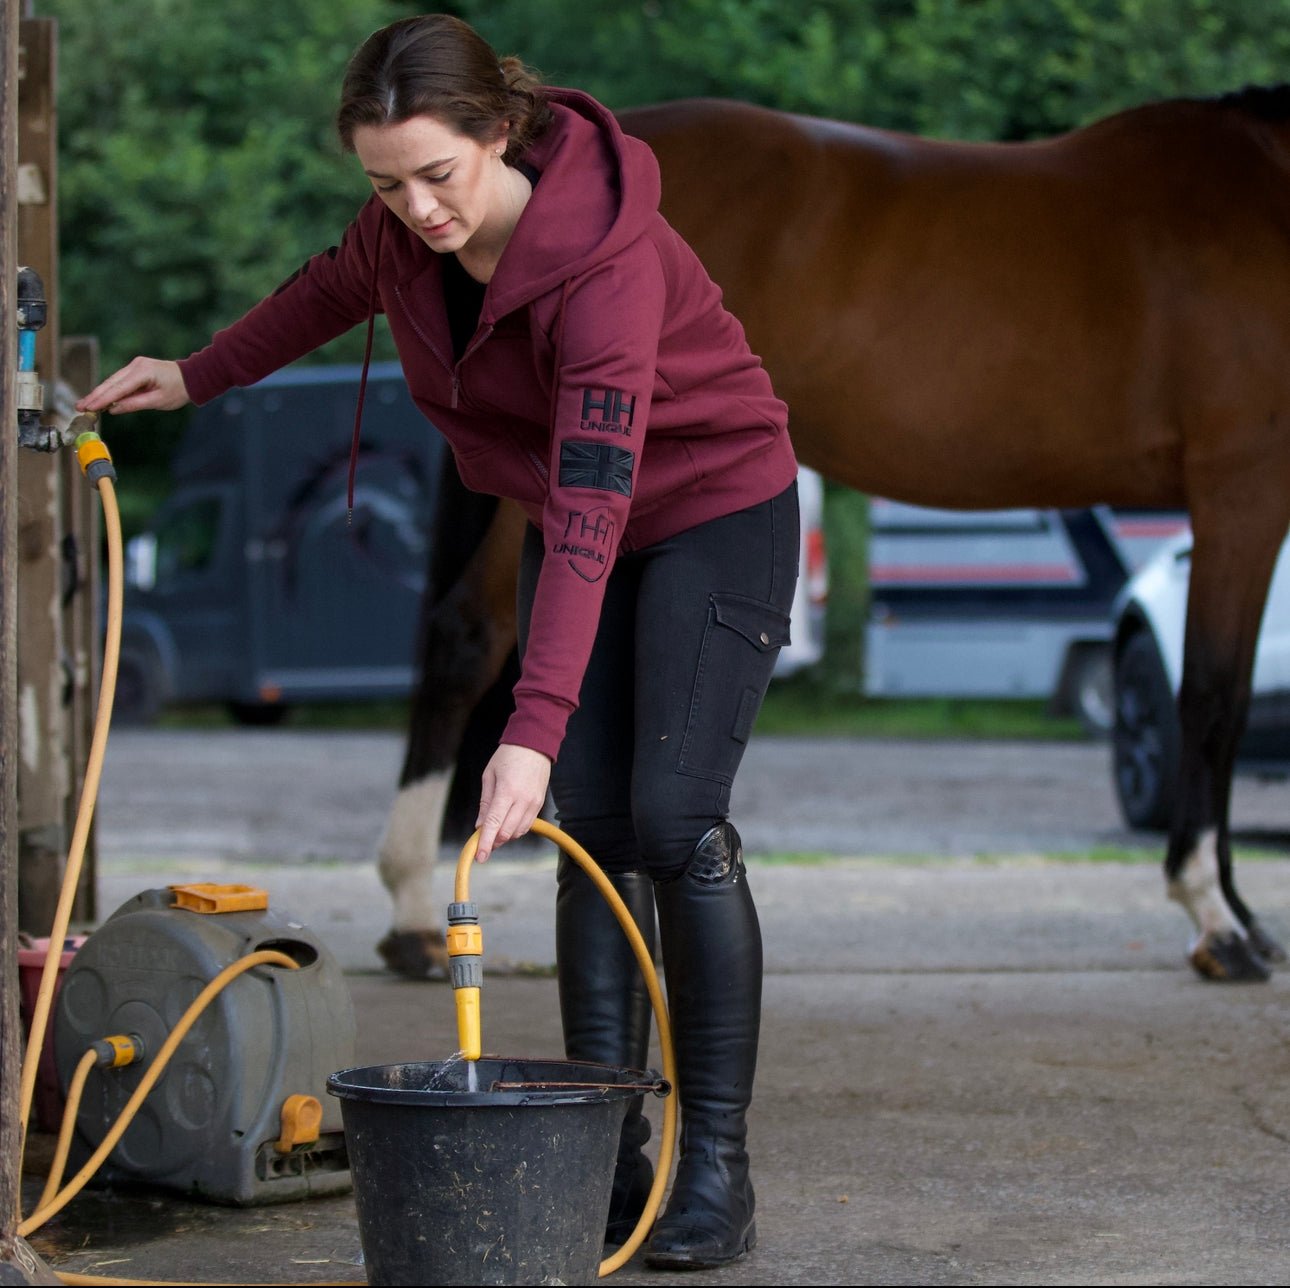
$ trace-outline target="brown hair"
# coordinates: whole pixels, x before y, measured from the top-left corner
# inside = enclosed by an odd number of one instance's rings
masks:
[[[479,144],[493,143],[510,122],[504,161],[514,163],[550,123],[551,113],[537,76],[516,57],[499,58],[488,43],[464,21],[443,13],[401,19],[372,34],[353,54],[347,66],[336,123],[343,148],[353,152],[353,133],[359,126],[396,124],[420,115],[430,115]]]

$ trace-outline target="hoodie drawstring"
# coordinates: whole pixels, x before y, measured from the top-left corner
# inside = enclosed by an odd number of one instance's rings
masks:
[[[571,280],[566,278],[562,286],[561,297],[554,328],[554,361],[548,415],[548,423],[554,432],[559,389],[559,378],[561,367],[566,307],[571,288]]]
[[[376,307],[378,292],[380,254],[385,219],[383,210],[377,225],[371,286],[369,298],[366,342],[356,408],[348,471],[347,490],[347,526],[352,526],[356,470],[359,450],[363,407],[373,344]]]

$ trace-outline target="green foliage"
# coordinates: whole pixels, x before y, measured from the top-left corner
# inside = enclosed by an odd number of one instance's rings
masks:
[[[1134,103],[1174,95],[1210,94],[1281,78],[1290,52],[1290,0],[1037,0],[646,0],[638,5],[572,4],[562,0],[465,0],[455,8],[498,46],[520,53],[556,83],[578,85],[615,107],[692,95],[734,96],[781,108],[942,137],[1007,140],[1054,134]]]
[[[214,330],[238,316],[311,254],[332,244],[366,195],[367,185],[336,142],[331,123],[345,60],[368,32],[395,16],[387,0],[316,4],[308,0],[223,0],[219,5],[189,0],[47,0],[41,11],[60,20],[60,222],[63,330],[98,334],[109,367],[139,352],[177,358],[202,345]]]
[[[1006,140],[1040,137],[1066,130],[1131,105],[1164,97],[1217,94],[1253,82],[1274,83],[1282,78],[1290,39],[1287,0],[1148,0],[984,0],[964,5],[953,0],[916,0],[895,38],[887,86],[892,125],[919,133],[945,137]]]
[[[829,582],[823,657],[820,663],[819,683],[823,689],[837,693],[852,693],[861,689],[864,673],[864,640],[869,611],[868,541],[869,537],[868,498],[826,479],[824,503],[824,532],[829,561]]]
[[[1054,716],[1042,700],[988,699],[873,699],[854,691],[843,694],[809,674],[801,673],[772,682],[757,720],[757,734],[804,734],[915,738],[1086,740],[1087,736],[1076,719]]]
[[[870,99],[864,91],[889,46],[883,15],[908,6],[867,0],[653,0],[631,5],[573,5],[564,0],[464,0],[456,9],[500,49],[520,54],[551,82],[581,87],[615,108],[696,95],[736,97],[790,110],[859,118]]]
[[[1040,700],[984,699],[872,699],[855,692],[841,694],[801,672],[791,677],[773,680],[757,721],[758,734],[934,739],[981,740],[1015,739],[1081,741],[1088,736],[1076,719],[1054,716]],[[306,702],[290,707],[285,716],[286,727],[301,729],[406,731],[408,715],[405,701]],[[226,705],[190,704],[166,708],[158,722],[165,728],[228,728],[236,723]]]

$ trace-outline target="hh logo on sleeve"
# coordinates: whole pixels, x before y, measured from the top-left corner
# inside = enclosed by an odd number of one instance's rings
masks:
[[[635,458],[633,452],[610,444],[598,443],[564,442],[560,450],[559,484],[563,487],[584,488],[612,492],[630,497],[632,493],[632,476]]]
[[[587,511],[574,511],[569,514],[562,539],[553,546],[552,554],[566,556],[570,569],[589,582],[599,581],[608,567],[608,556],[611,549],[615,525],[607,506],[599,506]]]
[[[600,389],[587,389],[583,391],[580,428],[585,431],[592,431],[630,436],[637,397],[619,389],[604,388]]]

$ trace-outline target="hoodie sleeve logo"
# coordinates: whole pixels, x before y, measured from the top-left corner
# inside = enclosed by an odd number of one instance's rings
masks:
[[[566,555],[569,567],[584,580],[594,583],[602,578],[608,566],[608,557],[612,547],[615,525],[607,506],[599,506],[587,511],[574,511],[569,514],[563,538],[552,547],[552,555]]]
[[[632,495],[633,452],[610,444],[597,443],[563,442],[560,449],[559,483],[561,487],[584,488],[612,492],[628,497]]]
[[[627,437],[631,435],[637,396],[629,395],[626,391],[610,388],[597,389],[587,389],[583,391],[581,415],[581,430],[617,434]]]

